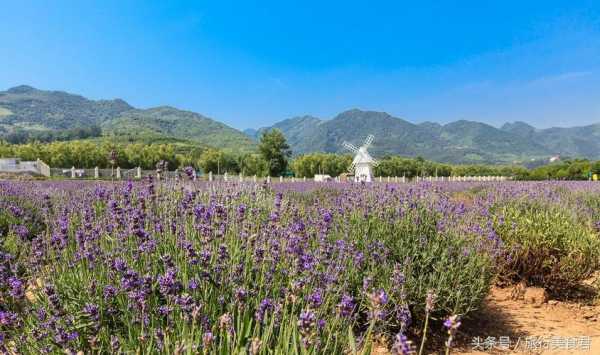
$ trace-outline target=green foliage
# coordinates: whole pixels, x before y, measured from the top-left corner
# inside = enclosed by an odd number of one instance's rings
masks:
[[[288,159],[291,155],[291,151],[282,132],[276,128],[263,133],[260,139],[260,143],[258,149],[260,154],[267,163],[270,176],[280,176],[286,171],[288,163]]]
[[[589,172],[593,170],[593,167],[599,167],[600,161],[593,164],[589,161],[576,159],[577,160],[566,160],[538,167],[531,170],[526,174],[521,175],[521,179],[538,180],[558,179],[559,180],[587,180],[589,177]]]
[[[234,156],[230,154],[220,150],[212,149],[207,149],[200,157],[197,164],[206,174],[210,172],[215,174],[232,173],[239,173],[239,167],[238,162]]]
[[[440,216],[429,211],[427,205],[420,203],[410,209],[406,208],[407,213],[392,223],[373,217],[365,219],[358,216],[349,221],[352,238],[360,244],[368,244],[374,239],[382,242],[391,252],[388,258],[395,261],[396,265],[405,265],[402,272],[406,279],[403,289],[398,289],[393,283],[389,283],[389,289],[393,290],[393,296],[399,298],[405,292],[410,303],[415,305],[413,311],[417,322],[422,322],[425,304],[423,296],[430,290],[434,290],[438,297],[436,307],[437,315],[458,314],[466,314],[476,309],[489,290],[492,277],[493,262],[487,254],[474,248],[475,240],[467,236],[448,232],[439,233],[436,227]],[[369,266],[374,278],[383,282],[392,281],[394,270],[381,264]],[[393,264],[388,262],[387,266]]]
[[[307,177],[311,178],[318,174],[326,174],[332,176],[338,176],[343,173],[346,173],[352,161],[352,157],[348,155],[344,155],[321,153],[315,153],[313,154],[308,154],[297,157],[291,162],[291,168],[296,177]]]
[[[200,145],[239,151],[250,151],[255,149],[256,144],[248,137],[242,133],[224,124],[198,114],[169,107],[159,107],[143,110],[137,109],[124,112],[119,116],[101,123],[105,134],[116,137],[126,137],[133,141],[145,140],[149,137],[169,137],[186,140]]]
[[[262,177],[266,176],[269,173],[267,161],[259,154],[253,153],[247,153],[239,157],[239,167],[241,172],[246,176],[252,176],[254,175]]]
[[[167,161],[170,167],[174,169],[191,160],[192,156],[197,153],[191,146],[184,147],[171,144],[115,144],[107,142],[79,141],[68,141],[66,142],[55,142],[47,144],[33,143],[18,145],[0,144],[0,157],[18,157],[24,160],[32,160],[41,159],[52,167],[58,167],[67,168],[73,166],[80,168],[92,168],[96,167],[105,168],[111,167],[108,158],[110,151],[114,149],[117,153],[117,166],[124,168],[142,167],[144,169],[154,169],[157,163],[162,160]]]
[[[187,141],[148,136],[141,141],[131,141],[124,136],[47,143],[33,142],[25,144],[9,144],[0,142],[0,157],[18,157],[24,160],[35,160],[39,158],[53,167],[67,168],[74,166],[79,168],[110,167],[107,158],[109,152],[114,148],[118,154],[117,165],[123,168],[131,168],[139,166],[145,169],[153,169],[160,160],[168,161],[170,169],[192,166],[216,173],[242,173],[247,176],[265,176],[269,173],[273,176],[285,173],[289,153],[284,137],[277,133],[267,132],[265,143],[260,154],[250,152],[223,150],[211,148]],[[600,174],[600,161],[592,162],[585,160],[567,160],[539,167],[529,170],[520,166],[476,165],[457,165],[443,164],[426,160],[420,157],[410,158],[395,156],[385,156],[375,170],[375,176],[405,176],[409,178],[418,176],[508,176],[520,180],[584,180],[588,179],[590,170]],[[315,153],[297,156],[289,165],[296,177],[311,177],[320,173],[336,176],[346,172],[353,156],[328,153]],[[273,166],[278,171],[269,171],[269,161],[264,154],[272,157]]]
[[[99,124],[105,120],[116,116],[133,108],[122,100],[107,100],[93,101],[80,96],[58,91],[45,91],[26,86],[19,86],[0,93],[0,106],[12,113],[2,118],[2,124],[11,125],[15,127],[25,127],[37,125],[45,129],[53,129],[66,130],[78,127],[87,127]]]
[[[500,268],[498,274],[501,279],[512,281],[526,280],[529,284],[542,286],[553,291],[567,289],[588,277],[600,266],[600,258],[597,253],[600,248],[600,237],[568,207],[557,205],[550,202],[538,200],[525,199],[500,203],[492,208],[495,231],[508,248],[509,252],[506,262]]]
[[[3,244],[10,233],[15,231],[16,227],[21,226],[26,228],[20,230],[24,233],[20,238],[30,239],[36,235],[44,231],[46,227],[45,222],[40,211],[32,202],[16,196],[5,196],[0,202],[0,252],[5,248]]]
[[[592,172],[596,174],[600,174],[600,160],[595,162],[594,162],[591,167]]]
[[[4,136],[4,138],[8,143],[15,144],[20,144],[37,141],[41,142],[64,141],[82,139],[101,136],[101,128],[95,124],[89,127],[82,127],[63,130],[28,130],[18,129]]]
[[[396,156],[388,156],[381,160],[379,164],[375,169],[375,175],[380,176],[404,176],[408,177],[421,176],[448,176],[452,173],[452,169],[450,165],[426,161],[422,158],[413,159]]]

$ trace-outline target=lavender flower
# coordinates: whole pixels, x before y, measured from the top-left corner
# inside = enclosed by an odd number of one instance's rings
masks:
[[[255,314],[256,321],[257,320],[261,324],[264,320],[266,312],[270,310],[272,311],[274,309],[274,305],[272,300],[268,298],[264,298],[261,302]]]
[[[431,313],[434,309],[437,297],[437,296],[433,290],[429,290],[427,293],[426,300],[425,309],[426,313]]]
[[[353,313],[356,306],[353,298],[346,294],[342,296],[341,302],[337,306],[339,314],[343,317],[346,318],[351,317]]]
[[[448,349],[452,346],[452,342],[455,336],[457,331],[461,324],[461,322],[459,319],[458,315],[453,315],[449,317],[444,321],[444,326],[446,327],[448,334],[448,338],[445,345]]]
[[[24,297],[24,285],[22,281],[17,278],[13,276],[12,276],[8,278],[9,292],[10,296],[11,296],[16,299],[20,299]]]
[[[410,340],[402,333],[398,333],[394,338],[394,342],[391,349],[391,353],[394,355],[412,355],[416,353],[414,346]]]

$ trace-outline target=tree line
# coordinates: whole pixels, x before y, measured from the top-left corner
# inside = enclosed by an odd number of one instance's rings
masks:
[[[156,169],[157,164],[166,165],[170,170],[191,166],[205,172],[237,174],[241,172],[246,175],[270,176],[278,176],[288,172],[288,164],[291,153],[290,148],[281,132],[277,130],[264,133],[260,140],[258,152],[238,154],[213,148],[203,148],[187,144],[168,143],[154,144],[130,143],[117,143],[103,140],[95,141],[84,140],[56,141],[47,143],[36,141],[23,144],[13,144],[6,141],[0,141],[0,157],[17,157],[27,161],[41,159],[52,167],[68,168],[73,166],[79,168],[109,168],[114,165],[123,168],[129,168],[140,167],[146,170]]]
[[[202,148],[190,145],[173,143],[151,144],[77,140],[73,141],[56,141],[48,143],[34,142],[23,144],[0,143],[0,157],[18,157],[24,160],[42,159],[52,167],[67,168],[73,166],[80,168],[111,168],[114,158],[114,165],[123,168],[140,167],[147,170],[155,169],[158,163],[165,164],[170,170],[191,166],[206,173],[223,174],[223,173],[265,176],[291,175],[310,178],[317,174],[336,176],[347,172],[353,159],[351,155],[327,153],[317,153],[301,155],[292,159],[290,148],[280,130],[270,130],[261,136],[257,152],[249,153],[237,153],[211,148]],[[384,156],[374,170],[375,176],[394,176],[412,178],[419,176],[507,176],[523,180],[584,180],[590,178],[590,174],[600,174],[600,161],[592,161],[579,159],[562,161],[530,169],[518,165],[504,166],[479,164],[475,165],[456,165],[433,162],[420,157],[410,158],[395,156]]]
[[[101,137],[102,131],[100,127],[96,125],[93,125],[89,127],[79,127],[70,129],[58,130],[25,130],[19,129],[13,132],[2,135],[2,139],[8,143],[13,144],[20,144],[40,142],[45,143],[56,141],[67,141],[97,137]]]

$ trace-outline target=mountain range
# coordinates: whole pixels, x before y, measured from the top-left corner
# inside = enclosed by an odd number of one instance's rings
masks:
[[[100,126],[104,135],[115,139],[146,142],[171,140],[191,142],[203,146],[211,146],[233,150],[252,150],[256,145],[253,140],[241,132],[220,122],[193,112],[181,110],[167,106],[145,109],[134,108],[122,99],[108,100],[90,100],[81,96],[59,91],[46,91],[23,85],[0,93],[0,136],[9,134],[19,130],[31,131],[58,130],[89,127],[93,125]]]
[[[366,111],[355,109],[340,113],[329,121],[310,116],[304,116],[287,119],[268,127],[261,128],[257,130],[249,129],[244,132],[257,140],[263,131],[275,128],[280,129],[286,137],[295,154],[299,154],[317,151],[342,153],[347,152],[342,144],[344,140],[358,146],[368,134],[373,134],[375,138],[369,150],[375,157],[396,154],[413,157],[419,156],[436,161],[454,163],[513,163],[526,164],[532,161],[545,161],[554,156],[600,159],[600,124],[579,127],[538,129],[524,122],[507,123],[499,128],[480,122],[461,120],[442,125],[438,123],[428,122],[417,124],[392,116],[384,112]]]
[[[256,149],[256,143],[261,133],[268,129],[277,128],[283,132],[295,154],[314,152],[347,152],[342,145],[343,140],[359,146],[367,134],[373,134],[375,139],[369,151],[376,157],[395,154],[413,157],[419,156],[436,161],[455,163],[525,163],[534,160],[545,160],[554,155],[600,159],[600,124],[579,127],[538,129],[523,122],[507,123],[498,128],[481,122],[461,120],[443,125],[431,122],[415,124],[383,112],[365,111],[354,109],[343,112],[331,119],[322,119],[311,116],[302,116],[283,120],[269,127],[240,131],[200,114],[165,106],[143,109],[133,107],[123,100],[91,100],[81,96],[59,91],[46,91],[23,85],[0,92],[0,138],[21,131],[56,131],[97,126],[101,128],[102,135],[108,138],[146,142],[174,140],[236,151],[250,151]]]

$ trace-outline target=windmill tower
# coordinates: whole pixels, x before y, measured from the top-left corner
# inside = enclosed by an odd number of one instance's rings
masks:
[[[367,150],[367,149],[371,144],[374,138],[374,135],[368,135],[365,140],[362,146],[359,148],[348,142],[344,141],[343,146],[347,149],[355,153],[355,156],[349,169],[349,173],[353,173],[355,182],[371,182],[373,179],[373,167],[377,166],[378,161],[371,157]]]

